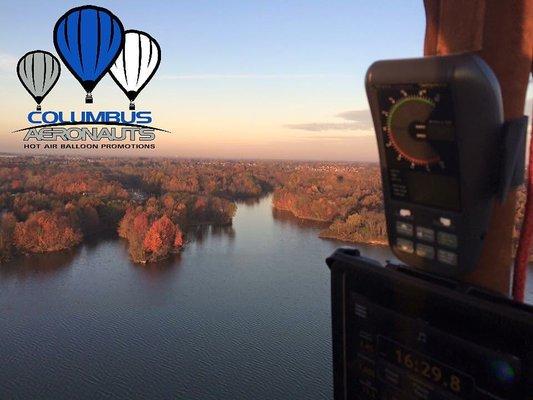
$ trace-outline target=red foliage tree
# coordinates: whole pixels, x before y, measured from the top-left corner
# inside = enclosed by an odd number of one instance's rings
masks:
[[[17,223],[15,228],[13,241],[15,245],[20,251],[30,253],[39,253],[62,250],[70,248],[80,243],[82,238],[82,234],[79,230],[72,226],[67,217],[56,212],[44,211],[40,211],[30,215],[26,221]]]
[[[174,247],[175,249],[179,249],[183,247],[184,243],[184,236],[182,231],[177,226],[174,242]]]
[[[0,219],[0,262],[6,261],[10,259],[12,254],[13,238],[15,227],[17,221],[13,213],[4,213]]]
[[[176,233],[178,229],[174,223],[165,214],[162,217],[153,222],[144,239],[143,247],[145,251],[150,252],[150,262],[167,256],[173,249],[175,243]]]

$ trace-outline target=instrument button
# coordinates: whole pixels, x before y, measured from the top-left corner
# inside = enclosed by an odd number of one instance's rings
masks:
[[[399,216],[405,218],[409,218],[413,215],[412,214],[411,210],[407,209],[400,209],[399,212]]]
[[[457,265],[457,254],[453,252],[448,251],[439,249],[437,253],[437,258],[440,262],[452,265]]]
[[[446,232],[437,232],[437,240],[438,244],[447,247],[451,248],[456,249],[458,245],[458,242],[457,235],[448,233]]]
[[[452,226],[452,220],[449,218],[444,217],[440,217],[439,220],[440,225],[442,225],[444,227],[448,228]]]
[[[413,243],[411,240],[401,239],[403,238],[398,238],[396,242],[396,244],[399,250],[400,250],[407,253],[413,253],[414,249],[413,247]]]
[[[413,236],[413,225],[409,223],[398,221],[396,223],[396,229],[397,233],[406,236]]]
[[[430,259],[434,259],[435,255],[434,247],[422,244],[417,244],[416,247],[416,254],[422,257]]]
[[[434,230],[429,228],[423,227],[417,227],[416,230],[416,237],[421,240],[428,242],[433,242],[435,238],[435,234]]]

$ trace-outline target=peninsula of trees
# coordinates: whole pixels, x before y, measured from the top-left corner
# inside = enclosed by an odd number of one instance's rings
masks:
[[[230,224],[236,209],[235,200],[250,197],[257,197],[273,188],[268,178],[258,171],[252,174],[253,164],[230,162],[154,160],[144,159],[97,159],[57,157],[32,157],[4,156],[0,159],[0,263],[20,254],[40,253],[63,250],[74,247],[89,237],[109,232],[116,233],[127,241],[132,260],[138,263],[157,261],[180,249],[184,244],[187,231],[193,226],[201,224]]]

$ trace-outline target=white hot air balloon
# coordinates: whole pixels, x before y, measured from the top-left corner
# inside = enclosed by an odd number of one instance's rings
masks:
[[[57,58],[48,51],[37,50],[26,53],[19,61],[17,65],[17,74],[20,81],[29,93],[34,99],[37,104],[37,110],[41,111],[41,103],[57,82],[60,76],[61,69],[60,64]]]
[[[126,95],[130,101],[129,110],[135,110],[135,106],[134,101],[138,95],[147,84],[155,73],[159,66],[161,58],[161,53],[159,44],[147,33],[135,30],[126,30],[125,37],[124,47],[115,62],[111,67],[109,71],[113,79]]]

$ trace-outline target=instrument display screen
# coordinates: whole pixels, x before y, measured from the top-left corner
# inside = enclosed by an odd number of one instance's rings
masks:
[[[428,206],[454,210],[460,210],[459,168],[451,92],[446,84],[402,84],[400,85],[383,85],[378,87],[378,98],[380,110],[380,133],[388,169],[392,197],[397,200],[417,203]]]
[[[520,379],[521,363],[517,356],[498,352],[435,328],[421,318],[412,318],[380,305],[353,291],[348,293],[346,314],[346,353],[348,358],[346,365],[348,399],[372,399],[395,400],[411,399],[430,400],[476,400],[482,398],[509,400],[517,399],[515,389]],[[495,397],[479,397],[484,393],[490,393]]]
[[[389,363],[407,372],[412,374],[415,383],[417,378],[421,378],[420,385],[427,381],[438,390],[439,388],[452,394],[464,397],[470,397],[474,385],[473,378],[460,371],[457,370],[412,349],[408,348],[389,338],[380,335],[377,339],[377,350],[378,356],[382,358],[385,363]]]
[[[411,201],[421,204],[434,206],[440,208],[454,210],[460,210],[460,203],[459,186],[458,182],[455,178],[443,175],[430,175],[423,172],[409,171],[405,173],[405,179],[408,191]]]

